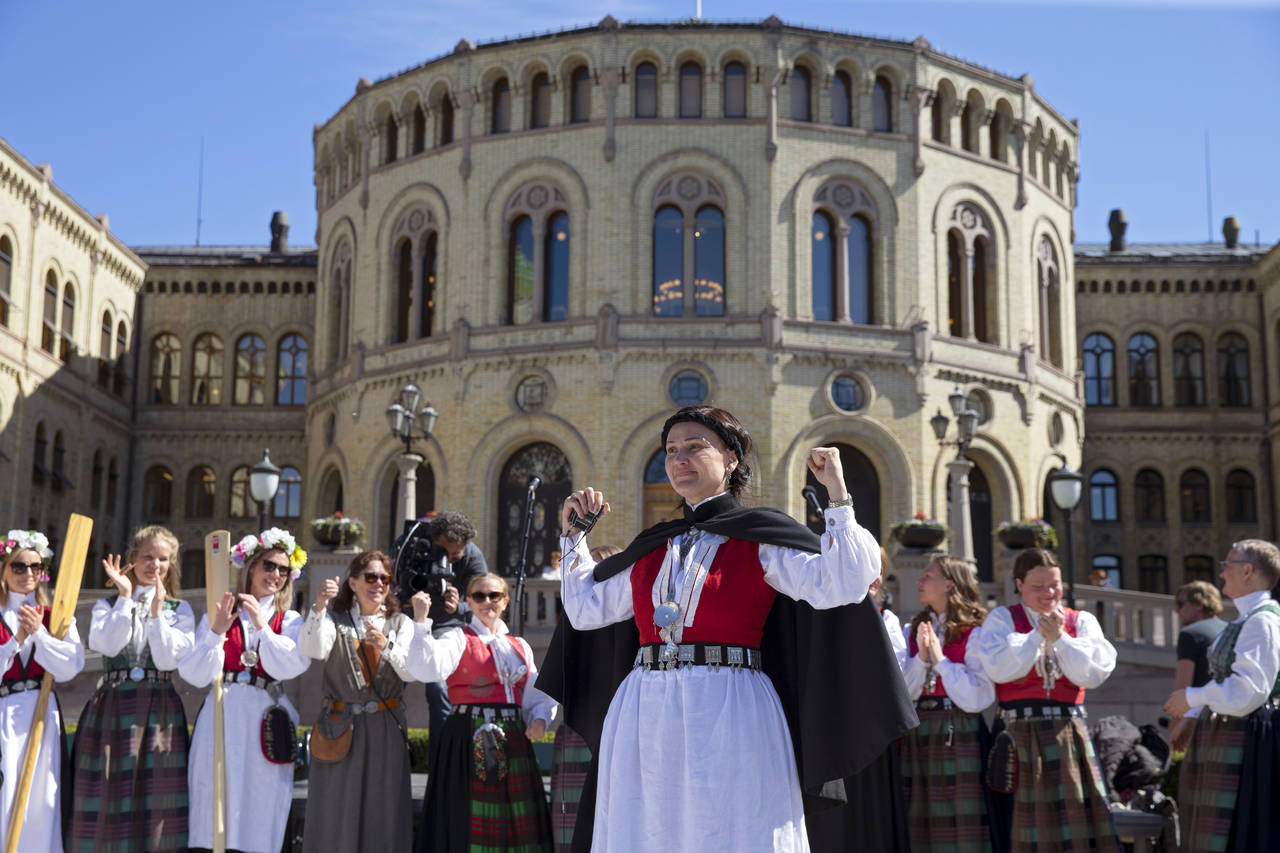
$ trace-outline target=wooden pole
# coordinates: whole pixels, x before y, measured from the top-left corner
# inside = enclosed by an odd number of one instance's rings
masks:
[[[225,853],[226,849],[226,771],[223,686],[221,666],[213,684],[213,766],[214,770],[212,814],[212,850],[216,853]],[[206,602],[210,623],[225,592],[231,588],[230,567],[230,532],[225,530],[216,530],[207,535],[205,541],[206,563]]]
[[[93,522],[89,517],[73,513],[70,518],[64,546],[61,554],[50,618],[49,633],[60,640],[65,636],[73,618],[80,590]],[[6,853],[16,853],[36,765],[40,752],[47,709],[54,679],[51,673],[46,672],[43,677],[24,753],[7,831],[4,849]]]

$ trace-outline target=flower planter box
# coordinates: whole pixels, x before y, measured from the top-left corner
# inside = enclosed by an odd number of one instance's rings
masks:
[[[902,529],[897,535],[898,540],[903,547],[925,549],[935,549],[945,540],[947,532],[945,528],[929,525],[911,525]]]

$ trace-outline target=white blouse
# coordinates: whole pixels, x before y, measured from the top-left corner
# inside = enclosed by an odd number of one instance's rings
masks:
[[[978,646],[983,630],[982,626],[975,626],[968,637],[963,664],[945,658],[933,664],[934,673],[942,680],[942,685],[948,697],[962,710],[969,713],[978,713],[995,701],[995,686],[984,671],[978,653]],[[918,699],[922,696],[929,668],[919,653],[909,658],[902,671],[910,698]],[[935,614],[931,620],[934,631],[940,642],[945,645],[945,614]],[[906,643],[911,632],[911,624],[903,627],[901,636]]]
[[[1233,623],[1244,622],[1237,639],[1231,673],[1220,683],[1211,680],[1203,686],[1186,688],[1186,700],[1193,709],[1204,706],[1215,712],[1235,716],[1247,716],[1265,703],[1280,673],[1280,617],[1268,612],[1248,615],[1271,598],[1270,590],[1262,590],[1232,600],[1240,615]]]
[[[106,598],[97,601],[92,609],[88,648],[109,658],[118,655],[131,644],[131,659],[138,659],[149,645],[154,664],[160,671],[171,671],[178,668],[179,663],[191,650],[194,644],[195,618],[191,606],[182,599],[174,610],[163,609],[160,618],[151,618],[151,607],[155,591],[154,585],[138,586],[130,597],[118,596],[113,607]],[[136,623],[141,630],[133,631]]]
[[[976,648],[982,669],[990,680],[996,684],[1018,681],[1029,673],[1041,652],[1044,637],[1036,630],[1040,615],[1027,606],[1023,607],[1034,630],[1026,634],[1015,631],[1009,607],[1001,606],[992,611],[984,621],[981,635],[969,644],[970,649]],[[1070,637],[1064,629],[1053,645],[1062,674],[1080,688],[1093,689],[1103,684],[1115,668],[1117,655],[1114,647],[1107,639],[1094,614],[1083,610],[1078,612],[1075,637]]]
[[[65,682],[74,678],[84,667],[85,653],[79,636],[74,617],[70,621],[66,635],[63,639],[56,639],[42,624],[37,632],[28,636],[19,647],[16,638],[18,627],[18,612],[23,604],[38,606],[34,593],[25,595],[9,592],[4,606],[0,611],[0,615],[12,635],[8,641],[0,646],[0,673],[6,673],[19,658],[24,666],[30,661],[33,654],[37,663],[53,676],[56,682]]]
[[[298,646],[302,654],[317,660],[327,660],[339,632],[339,624],[330,608],[318,613],[312,606],[298,636]],[[414,638],[414,623],[407,617],[393,635],[387,635],[388,645],[382,650],[381,659],[388,661],[403,681],[419,680],[408,667],[407,660]],[[355,625],[355,637],[362,641],[366,633],[366,622],[379,631],[385,633],[387,618],[385,607],[373,615],[361,615],[358,602],[349,612]],[[351,624],[344,614],[341,618],[341,626],[344,632],[351,630]]]
[[[905,671],[909,652],[908,645],[903,627],[897,615],[891,610],[886,609],[881,611],[881,620],[885,629],[899,669]]]
[[[474,614],[469,625],[493,652],[506,692],[508,702],[514,702],[513,686],[527,670],[521,705],[526,723],[540,719],[549,723],[555,718],[556,701],[535,687],[537,668],[531,647],[523,638],[511,636],[505,621],[499,619],[493,633]],[[409,658],[409,667],[418,680],[429,683],[446,681],[458,668],[466,648],[466,636],[461,628],[448,629],[438,638],[433,637],[431,619],[415,623],[413,643]],[[511,647],[511,643],[518,643],[523,653],[525,664]]]
[[[243,634],[245,648],[254,650],[258,653],[262,667],[271,678],[282,681],[294,678],[305,672],[311,660],[299,652],[297,643],[302,620],[292,609],[284,614],[279,634],[273,631],[270,624],[275,615],[274,594],[259,599],[259,607],[265,622],[264,628],[260,630],[255,627],[247,613],[241,610],[238,617]],[[224,635],[216,634],[212,631],[207,614],[202,617],[196,632],[193,650],[179,663],[178,670],[183,679],[197,687],[207,686],[219,677],[225,666]]]

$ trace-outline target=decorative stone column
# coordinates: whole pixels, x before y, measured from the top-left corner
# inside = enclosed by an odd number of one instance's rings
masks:
[[[912,137],[914,157],[914,173],[916,177],[920,177],[925,169],[922,153],[922,114],[924,107],[930,103],[932,94],[928,89],[913,85],[908,92],[908,98],[913,114],[913,126]],[[868,101],[870,96],[868,92]]]
[[[974,466],[974,462],[959,456],[947,464],[949,476],[949,491],[948,524],[952,531],[950,551],[953,556],[963,559],[972,564],[975,560],[972,541],[968,475]]]
[[[403,530],[405,520],[416,519],[416,469],[423,461],[423,456],[413,453],[405,453],[397,457],[396,462],[399,472],[400,504],[397,508],[396,525],[395,530],[397,537]]]
[[[468,89],[461,92],[458,97],[458,103],[462,110],[463,144],[463,154],[458,168],[464,181],[468,179],[472,170],[471,152],[472,144],[472,119],[476,101],[475,94]]]
[[[617,68],[609,68],[604,71],[602,77],[606,102],[606,137],[603,148],[605,162],[612,162],[616,154],[616,121],[617,99],[621,75]]]

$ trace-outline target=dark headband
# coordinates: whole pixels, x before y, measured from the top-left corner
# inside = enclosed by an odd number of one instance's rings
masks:
[[[696,412],[685,412],[681,411],[668,418],[664,424],[661,441],[664,447],[670,430],[675,424],[683,422],[693,422],[704,426],[710,429],[720,437],[723,443],[734,452],[740,464],[744,461],[744,455],[741,443],[737,437],[725,428],[723,424],[708,415]]]

